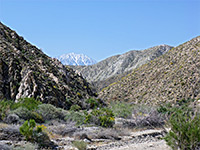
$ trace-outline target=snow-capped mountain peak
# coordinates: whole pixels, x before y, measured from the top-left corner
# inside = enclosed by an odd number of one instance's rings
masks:
[[[95,60],[83,54],[69,53],[68,54],[64,54],[56,58],[59,60],[65,65],[91,65],[97,63]]]

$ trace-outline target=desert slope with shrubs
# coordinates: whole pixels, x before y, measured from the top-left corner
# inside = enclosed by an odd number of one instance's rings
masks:
[[[158,45],[160,46],[156,46],[143,50],[132,50],[120,55],[118,55],[112,56],[93,65],[85,66],[71,66],[73,69],[81,73],[85,79],[89,82],[93,84],[99,92],[102,88],[106,87],[113,82],[114,82],[118,81],[119,77],[123,77],[129,73],[134,69],[158,57],[162,55],[174,47],[167,45]]]
[[[99,97],[105,100],[110,101],[127,101],[136,103],[149,104],[158,104],[164,102],[174,102],[178,100],[191,98],[196,100],[200,98],[200,38],[199,36],[189,41],[170,50],[170,51],[156,59],[136,69],[131,73],[126,76],[119,81],[112,84],[106,88],[105,88],[99,93]]]

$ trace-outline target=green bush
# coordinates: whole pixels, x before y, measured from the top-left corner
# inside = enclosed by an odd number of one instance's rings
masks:
[[[28,122],[28,120],[24,122],[24,123],[20,128],[20,132],[24,137],[25,135],[26,140],[31,142],[33,143],[37,143],[39,146],[39,148],[45,148],[49,149],[52,146],[54,146],[54,143],[51,142],[49,138],[49,137],[46,132],[43,132],[43,130],[45,126],[42,125],[36,126],[35,120],[31,119]]]
[[[62,114],[61,110],[50,104],[42,104],[40,105],[39,105],[36,111],[37,113],[41,114],[44,120],[50,120],[60,118],[61,115],[62,117]]]
[[[18,102],[14,103],[16,102],[9,100],[1,100],[0,103],[0,119],[2,119],[6,117],[6,115],[11,113],[11,112],[16,114],[20,117],[24,119],[29,119],[33,118],[31,116],[31,111],[35,110],[41,102],[38,101],[33,98],[21,98],[23,99],[19,99]]]
[[[187,99],[189,100],[182,99],[178,101],[174,104],[170,103],[165,104],[161,104],[157,109],[158,112],[161,113],[165,114],[170,115],[175,112],[179,110],[183,110],[188,109],[189,104],[195,100],[191,99]],[[189,109],[191,109],[190,107]]]
[[[27,120],[32,119],[31,114],[31,110],[30,112],[27,108],[21,107],[20,107],[16,109],[11,111],[10,113],[18,115],[21,119]]]
[[[12,104],[11,109],[16,109],[20,107],[23,107],[29,110],[35,110],[38,106],[39,104],[43,104],[41,102],[36,100],[33,98],[22,98],[18,100],[18,102]]]
[[[79,149],[77,150],[86,150],[87,148],[87,143],[83,141],[73,141],[73,145],[77,148]]]
[[[133,108],[130,104],[118,102],[114,104],[111,104],[111,108],[115,116],[116,117],[123,118],[127,118],[131,117],[133,109]]]
[[[167,143],[172,149],[177,150],[177,149],[184,150],[193,150],[200,146],[200,114],[194,114],[194,112],[188,107],[189,108],[183,107],[180,108],[176,108],[176,111],[172,113],[169,120],[169,124],[171,129],[168,134],[164,138]]]
[[[73,105],[70,107],[70,111],[77,111],[81,110],[81,107],[78,105]]]
[[[71,111],[72,112],[68,112],[70,113],[66,115],[65,120],[66,121],[76,122],[76,125],[80,125],[84,124],[85,116],[83,113],[79,112]]]
[[[14,114],[18,115],[21,119],[28,120],[33,119],[37,122],[39,123],[43,123],[44,121],[43,117],[38,113],[34,111],[31,111],[24,107],[20,107],[14,110],[10,111],[10,114]]]
[[[13,102],[14,101],[8,100],[1,100],[0,103],[0,119],[2,119],[3,120],[6,116],[9,111],[10,111],[10,107],[12,106]]]
[[[36,126],[35,120],[31,119],[28,121],[28,120],[24,122],[24,123],[20,128],[20,132],[24,137],[25,135],[26,140],[28,141],[32,141],[33,142],[34,141],[33,132],[33,131]]]
[[[89,98],[91,99],[87,99],[86,101],[87,105],[88,103],[90,108],[95,108],[99,107],[100,103],[98,102],[99,101],[93,98]]]
[[[103,127],[112,127],[114,123],[115,120],[114,115],[111,109],[107,108],[103,108],[99,109],[95,109],[90,113],[92,114],[88,114],[87,117],[89,118],[88,121],[88,122],[92,123],[96,123],[94,124],[99,125]]]
[[[43,117],[38,113],[33,111],[32,113],[31,111],[31,114],[30,119],[34,119],[37,123],[43,123],[44,121]]]

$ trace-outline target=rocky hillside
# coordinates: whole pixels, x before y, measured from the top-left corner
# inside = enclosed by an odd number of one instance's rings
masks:
[[[101,91],[99,97],[109,101],[114,100],[128,101],[136,103],[141,103],[154,104],[168,101],[173,101],[190,98],[195,99],[200,99],[200,36],[199,36],[177,47],[172,49],[168,52],[160,57],[136,69],[131,73],[126,76],[119,81],[114,83]]]
[[[65,65],[77,65],[81,66],[86,65],[86,66],[88,65],[92,65],[96,63],[97,62],[93,59],[83,54],[67,53],[69,54],[64,54],[56,58],[59,60]]]
[[[66,108],[70,107],[66,103],[66,99],[75,100],[71,103],[81,103],[81,99],[87,98],[94,95],[94,94],[88,83],[82,77],[74,72],[71,68],[67,68],[60,63],[57,59],[53,59],[49,57],[36,47],[32,45],[25,40],[14,31],[4,25],[0,22],[0,87],[0,99],[9,99],[16,100],[20,98],[27,97],[33,97],[40,100],[45,103],[50,103],[56,106]]]
[[[96,64],[89,66],[74,66],[73,68],[82,74],[87,80],[89,82],[94,84],[96,88],[101,89],[109,85],[109,84],[126,75],[132,70],[160,56],[168,51],[173,47],[166,45],[159,45],[161,46],[157,46],[144,50],[140,51],[134,50],[121,55],[118,55],[110,57]]]

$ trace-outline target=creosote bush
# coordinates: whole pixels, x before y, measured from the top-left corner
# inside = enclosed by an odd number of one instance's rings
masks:
[[[62,112],[62,109],[58,108],[57,108],[54,106],[50,104],[41,104],[39,105],[38,106],[38,107],[36,111],[38,113],[42,116],[44,120],[47,120],[58,119],[56,118],[60,119],[64,119],[65,114],[64,113],[64,109]]]
[[[70,111],[77,111],[81,110],[81,107],[78,105],[73,105],[70,107]]]
[[[174,112],[170,118],[169,122],[171,129],[164,139],[166,140],[167,144],[175,150],[179,149],[184,150],[195,150],[195,148],[199,147],[200,149],[200,115],[195,114],[194,116],[191,112],[185,112],[181,110],[177,110],[179,111]]]
[[[112,127],[114,123],[115,119],[114,115],[111,109],[106,107],[105,108],[95,109],[93,109],[91,113],[85,112],[85,123],[93,123],[100,126],[105,127]]]
[[[111,108],[115,116],[115,117],[122,118],[130,118],[132,115],[133,108],[130,104],[119,102],[111,104]]]
[[[72,112],[68,112],[70,113],[66,115],[65,120],[69,122],[76,122],[76,125],[80,125],[84,124],[85,116],[83,113],[75,111],[70,111]]]
[[[200,148],[200,114],[194,111],[190,106],[190,102],[189,100],[187,101],[179,101],[174,107],[166,108],[164,112],[168,112],[169,116],[169,126],[171,129],[168,134],[164,138],[167,143],[172,149],[177,150],[177,149],[184,150],[195,150]]]
[[[91,108],[96,108],[100,106],[100,104],[99,100],[97,100],[93,98],[90,98],[86,100],[86,103],[90,105],[88,106]]]
[[[9,100],[4,100],[6,99],[0,101],[0,120],[3,120],[6,116],[7,114],[10,110],[11,105],[13,104],[13,101]]]
[[[18,102],[16,102],[9,100],[1,100],[0,103],[0,120],[2,120],[6,121],[4,118],[11,114],[13,114],[17,115],[20,119],[27,120],[33,119],[38,123],[42,123],[45,121],[51,120],[54,119],[59,119],[64,120],[65,117],[67,113],[67,111],[60,108],[56,108],[56,107],[50,104],[43,104],[39,101],[34,99],[35,98],[21,98],[23,99],[19,99]]]
[[[44,132],[42,131],[47,129],[46,128],[45,126],[41,125],[36,126],[36,124],[35,120],[31,119],[30,120],[26,120],[22,126],[20,128],[20,133],[25,137],[27,141],[29,141],[33,143],[37,143],[40,148],[49,148],[55,145],[54,144],[54,143],[50,141],[49,137],[48,136],[46,131]]]
[[[37,109],[38,105],[43,103],[41,103],[41,102],[36,100],[33,98],[22,98],[17,101],[19,102],[14,103],[11,105],[11,109],[16,109],[20,107],[23,107],[31,111]]]
[[[87,143],[83,141],[74,141],[73,144],[77,149],[78,147],[78,150],[86,150],[87,148]]]
[[[65,120],[69,122],[76,122],[76,125],[89,124],[93,124],[98,125],[104,127],[112,127],[114,123],[115,119],[114,115],[111,109],[110,109],[106,107],[105,108],[101,108],[95,109],[92,110],[87,112],[86,110],[84,111],[70,111],[69,114],[66,115]]]

